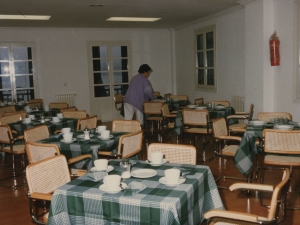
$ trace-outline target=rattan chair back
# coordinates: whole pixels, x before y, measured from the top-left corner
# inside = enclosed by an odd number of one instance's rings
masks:
[[[9,141],[13,139],[13,137],[10,127],[6,125],[0,125],[0,143],[6,144],[10,144],[11,142]]]
[[[78,118],[76,119],[85,118],[87,117],[86,111],[84,110],[80,110],[76,111],[67,111],[63,112],[64,117],[67,118]]]
[[[39,102],[41,107],[42,106],[44,105],[43,99],[31,99],[27,102],[32,103],[34,103]]]
[[[160,96],[160,92],[159,91],[155,91],[153,92],[156,97],[159,97]]]
[[[2,116],[7,112],[16,112],[15,106],[11,105],[11,106],[0,107],[0,116]]]
[[[167,94],[164,94],[164,99],[166,99],[171,98],[169,97],[173,94],[169,93],[165,93]]]
[[[194,104],[197,105],[203,105],[204,103],[204,99],[202,98],[198,98],[194,100]]]
[[[182,110],[183,118],[183,123],[187,125],[198,126],[207,126],[208,124],[209,119],[209,115],[207,110],[200,110],[188,109],[184,109]]]
[[[112,123],[112,131],[123,132],[136,132],[141,130],[140,121],[136,120],[114,120]]]
[[[217,119],[213,119],[213,133],[215,138],[222,136],[228,136],[228,131],[226,122],[225,118],[215,118]]]
[[[123,106],[123,102],[124,96],[121,94],[115,94],[114,97],[115,107],[117,110],[121,110],[122,104]]]
[[[71,106],[73,107],[63,108],[60,109],[60,113],[62,113],[68,111],[77,111],[77,108],[75,106]]]
[[[77,123],[77,130],[83,130],[86,126],[89,129],[95,128],[97,127],[97,123],[98,119],[97,115],[95,115],[93,116],[84,118],[80,118]]]
[[[164,157],[169,163],[188,164],[196,165],[196,149],[194,146],[190,145],[176,144],[156,143],[152,143],[148,146],[147,155],[147,156],[150,161],[151,157],[151,153],[154,152],[162,152],[164,156]]]
[[[42,160],[36,163],[31,164],[27,166],[26,170],[26,174],[27,182],[29,190],[29,194],[35,193],[39,193],[46,194],[53,193],[55,189],[62,185],[67,183],[71,180],[67,162],[64,155],[60,155]]]
[[[50,132],[49,134],[49,130],[47,126],[48,125],[41,125],[32,128],[26,129],[24,132],[24,137],[25,141],[35,142],[44,139],[49,138]]]
[[[174,100],[189,100],[188,96],[186,95],[171,95],[170,98]]]
[[[14,113],[14,114],[3,116],[0,117],[0,125],[5,125],[11,123],[17,122],[21,120],[22,120],[22,115],[18,113]]]
[[[68,103],[64,102],[53,102],[49,103],[49,108],[58,108],[59,109],[64,108],[68,108],[69,107]]]
[[[170,115],[170,112],[168,104],[164,104],[161,106],[162,116],[164,117]]]
[[[213,101],[209,101],[206,103],[212,103],[218,105],[223,105],[227,107],[230,107],[230,102],[226,100],[217,100],[215,101],[214,99]]]
[[[26,106],[28,106],[32,109],[35,109],[36,107],[40,108],[44,105],[40,102],[38,101],[36,102],[30,102],[26,103]]]
[[[161,107],[163,103],[159,102],[145,102],[143,103],[144,109],[144,114],[149,114],[158,115],[162,114],[161,109]]]
[[[143,131],[139,131],[128,134],[122,135],[120,138],[118,148],[118,157],[121,158],[128,158],[132,157],[136,155],[141,151],[142,147]]]
[[[292,120],[292,115],[290,113],[286,112],[258,112],[257,117],[257,119],[263,121],[268,122],[273,119],[276,118],[283,117],[281,118],[286,118],[290,120]]]
[[[28,112],[24,110],[20,110],[22,111],[12,112],[6,112],[5,111],[4,116],[16,114],[21,114],[23,120],[28,117]]]
[[[57,145],[53,144],[47,144],[34,142],[30,142],[26,141],[25,148],[26,146],[27,159],[28,157],[29,164],[35,163],[48,158],[58,155],[60,155],[60,151]]]

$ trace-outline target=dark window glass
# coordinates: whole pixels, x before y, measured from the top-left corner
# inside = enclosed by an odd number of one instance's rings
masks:
[[[96,71],[108,71],[108,60],[93,60],[93,70]]]
[[[207,51],[206,53],[207,63],[207,67],[214,67],[214,51]]]
[[[25,90],[18,90],[16,91],[17,95],[17,99],[15,100],[20,101],[29,101],[29,99],[34,99],[34,90],[32,89],[29,89]]]
[[[14,62],[15,74],[31,74],[33,73],[33,69],[32,62],[28,61],[30,62],[23,61],[25,62]]]
[[[6,47],[0,47],[0,60],[9,60],[8,48]]]
[[[128,70],[128,59],[114,59],[113,62],[113,70]]]
[[[129,86],[130,85],[125,84],[127,85],[114,85],[114,94],[120,94],[125,95]]]
[[[8,76],[1,76],[0,79],[0,89],[11,89],[11,84],[10,77]]]
[[[34,87],[33,80],[33,76],[17,76],[15,77],[16,83],[16,88],[29,88]]]
[[[108,72],[103,72],[99,73],[94,73],[94,84],[108,84],[110,83],[109,79],[109,75]]]
[[[13,47],[13,54],[14,60],[31,60],[32,58],[31,48],[29,47]]]
[[[203,50],[203,34],[199,34],[201,35],[197,35],[197,50]]]
[[[198,84],[202,84],[203,86],[204,82],[204,70],[202,69],[198,69]]]
[[[105,97],[110,96],[110,91],[109,86],[94,86],[94,97]]]
[[[207,72],[207,85],[214,85],[214,70],[212,69],[208,69]]]
[[[10,102],[11,100],[11,90],[2,90],[4,91],[0,91],[0,100]]]
[[[0,74],[10,74],[9,63],[10,62],[0,62]]]
[[[204,67],[204,63],[203,52],[197,52],[197,67]]]
[[[129,80],[128,79],[129,75],[128,77],[128,72],[114,72],[114,83],[128,83]]]
[[[206,34],[206,49],[209,49],[214,48],[214,34],[213,32],[209,32],[207,33]]]

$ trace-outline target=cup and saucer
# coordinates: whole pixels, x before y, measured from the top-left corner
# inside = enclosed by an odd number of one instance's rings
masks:
[[[95,167],[93,167],[89,170],[92,172],[99,172],[103,171],[110,172],[114,170],[114,167],[110,165],[108,165],[108,160],[106,159],[96,159],[98,160],[94,160],[94,163]]]
[[[153,161],[146,160],[146,164],[147,163],[152,166],[160,166],[168,162],[166,159],[161,159],[163,160],[159,163],[160,162],[156,163],[153,163]]]
[[[103,178],[103,183],[104,184],[100,185],[99,189],[107,193],[114,194],[119,192],[127,188],[127,184],[122,182],[121,181],[121,176],[119,175],[108,175]]]
[[[176,169],[172,168],[174,169],[169,169],[165,170],[165,177],[160,178],[159,181],[161,183],[167,186],[176,186],[181,184],[185,182],[186,180],[186,178],[180,176],[181,171],[178,169]]]
[[[150,160],[145,161],[152,166],[160,166],[168,162],[166,159],[163,159],[163,153],[161,152],[151,152],[150,156]]]

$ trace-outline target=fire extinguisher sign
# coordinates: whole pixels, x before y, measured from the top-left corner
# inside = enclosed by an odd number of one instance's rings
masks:
[[[280,64],[280,57],[279,48],[280,42],[278,37],[276,31],[275,31],[270,38],[269,42],[270,50],[270,58],[271,66],[279,66]]]

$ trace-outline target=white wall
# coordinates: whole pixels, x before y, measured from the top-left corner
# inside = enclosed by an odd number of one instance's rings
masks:
[[[159,91],[163,93],[171,92],[171,63],[171,54],[170,31],[166,29],[76,29],[66,28],[0,28],[0,42],[31,42],[35,43],[37,60],[39,97],[44,99],[45,103],[56,101],[55,94],[68,93],[77,93],[76,106],[80,109],[85,109],[90,112],[89,93],[88,65],[87,54],[87,41],[130,41],[132,52],[132,76],[136,74],[139,67],[142,63],[147,63],[152,67],[154,71],[151,75],[150,79],[155,90]],[[66,82],[66,87],[62,84]]]
[[[244,70],[245,66],[244,48],[245,44],[244,17],[244,9],[241,9],[204,21],[196,23],[192,25],[175,30],[176,54],[177,94],[187,94],[192,102],[196,98],[203,97],[205,101],[210,100],[229,100],[230,102],[232,96],[245,96],[245,74]],[[195,75],[194,42],[194,30],[214,24],[216,25],[216,33],[217,61],[216,67],[217,71],[217,92],[207,92],[195,90],[194,79]]]

